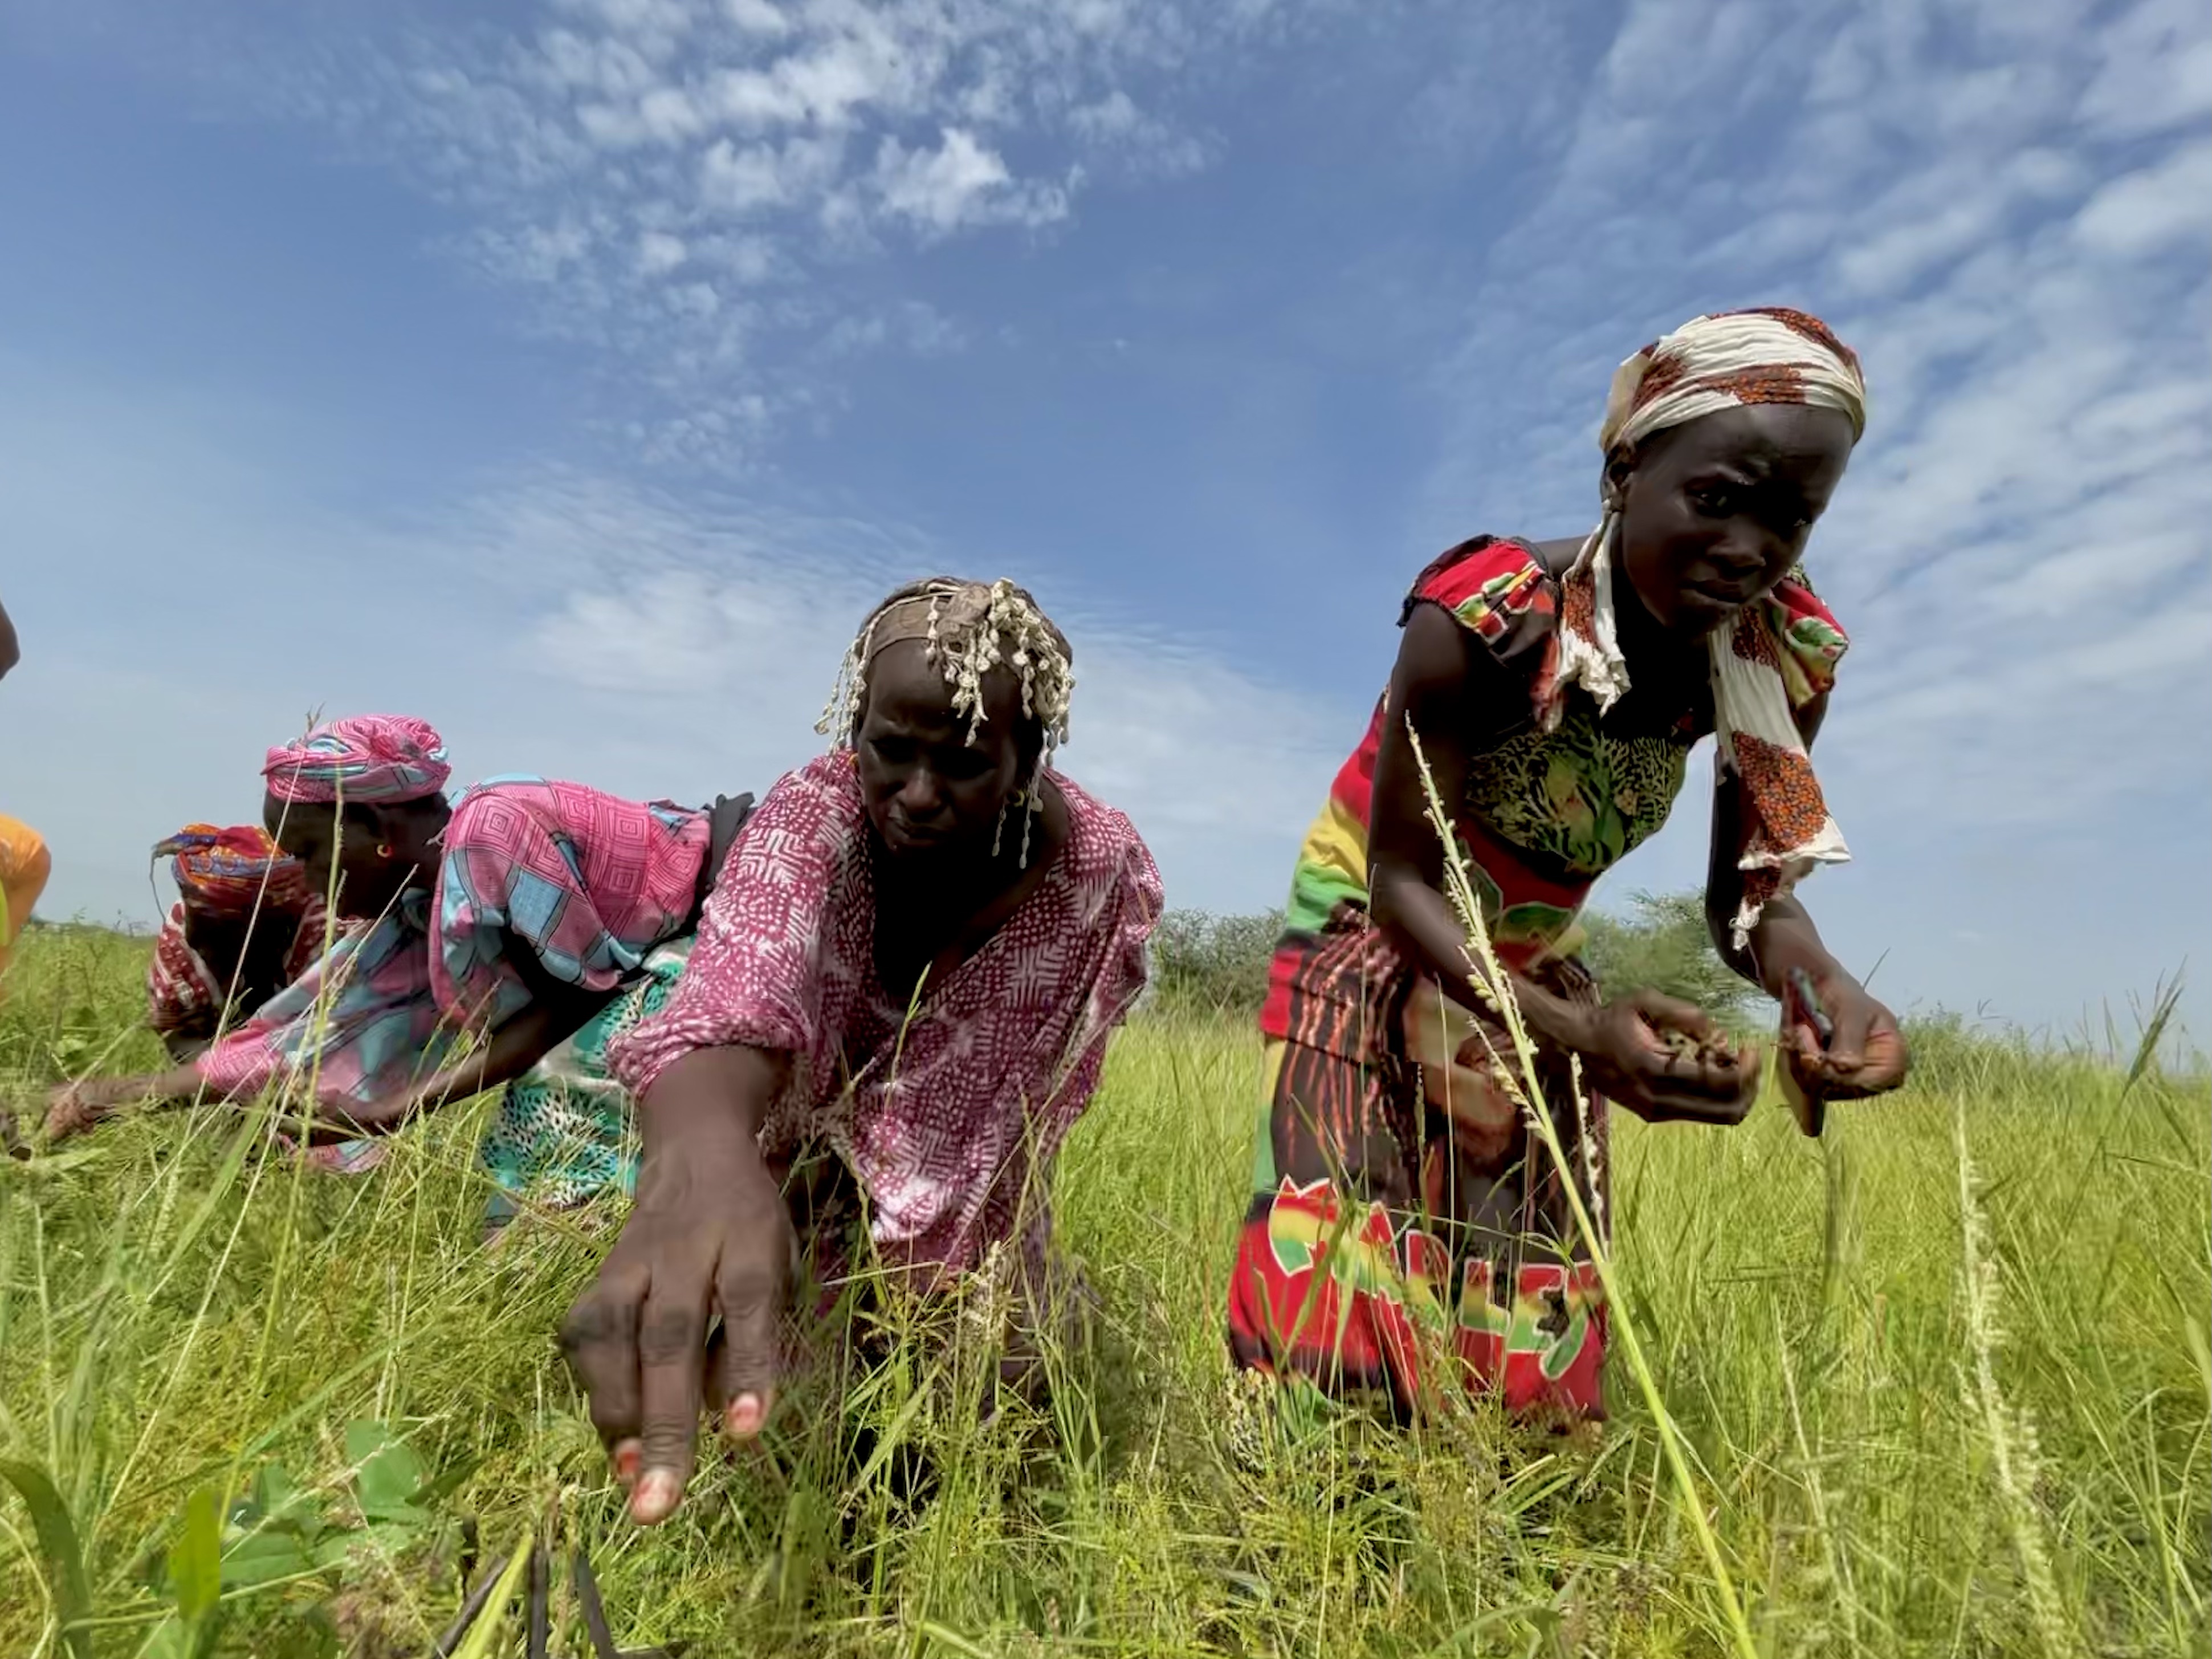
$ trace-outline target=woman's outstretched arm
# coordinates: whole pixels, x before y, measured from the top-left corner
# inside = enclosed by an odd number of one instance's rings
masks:
[[[758,1433],[772,1406],[778,1378],[778,1334],[789,1287],[795,1237],[786,1202],[757,1140],[769,1106],[787,1079],[792,1057],[775,1051],[729,1046],[695,1050],[670,1064],[646,1091],[638,1111],[644,1144],[634,1208],[592,1284],[571,1309],[561,1340],[618,1475],[631,1489],[631,1515],[641,1523],[657,1523],[676,1510],[691,1474],[702,1406],[715,1409],[726,1432],[743,1439]],[[719,1316],[719,1338],[710,1344],[709,1329]]]
[[[506,933],[506,959],[531,994],[529,1004],[501,1024],[466,1058],[434,1073],[408,1093],[407,1112],[433,1109],[447,1101],[469,1098],[522,1076],[621,994],[619,988],[602,992],[586,989],[550,975],[530,943],[510,932]]]

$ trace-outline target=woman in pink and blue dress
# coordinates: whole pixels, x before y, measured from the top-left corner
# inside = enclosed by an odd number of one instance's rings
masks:
[[[489,1219],[498,1226],[524,1206],[569,1207],[629,1187],[635,1170],[635,1138],[624,1094],[604,1065],[608,1037],[659,1005],[678,975],[714,869],[742,823],[750,797],[697,809],[628,799],[578,784],[533,777],[495,777],[447,802],[450,767],[437,732],[410,716],[368,715],[330,721],[266,756],[265,828],[317,893],[334,891],[338,912],[356,922],[326,955],[182,1068],[152,1078],[94,1080],[62,1091],[49,1121],[57,1136],[76,1132],[128,1100],[250,1099],[271,1085],[313,1080],[313,1131],[319,1162],[349,1171],[373,1164],[380,1137],[437,1105],[506,1085],[482,1151],[494,1188]]]

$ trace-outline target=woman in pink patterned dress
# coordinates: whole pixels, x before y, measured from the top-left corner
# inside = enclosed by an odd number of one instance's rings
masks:
[[[128,1100],[248,1099],[273,1082],[313,1079],[313,1138],[333,1146],[320,1160],[346,1169],[366,1167],[376,1137],[444,1103],[508,1085],[483,1146],[496,1226],[526,1202],[563,1208],[628,1186],[635,1168],[627,1100],[603,1065],[606,1036],[654,1006],[681,969],[682,947],[750,797],[698,809],[627,799],[577,784],[523,775],[487,780],[449,804],[444,791],[451,771],[438,733],[418,719],[374,714],[331,721],[266,757],[267,830],[304,872],[308,891],[337,890],[338,912],[364,923],[185,1067],[151,1078],[89,1080],[59,1091],[48,1124],[56,1139],[84,1128]],[[465,1031],[478,1040],[460,1054],[454,1039]]]
[[[988,1262],[1007,1275],[1019,1319],[1035,1320],[1046,1297],[1050,1164],[1096,1086],[1109,1034],[1137,999],[1162,895],[1155,864],[1128,819],[1051,769],[1073,682],[1066,641],[1019,588],[935,580],[899,591],[870,617],[849,652],[824,726],[837,746],[778,782],[745,828],[708,902],[690,961],[665,1010],[615,1041],[613,1069],[639,1095],[644,1146],[635,1212],[565,1326],[563,1341],[641,1522],[671,1514],[689,1478],[701,1406],[714,1401],[730,1435],[756,1434],[771,1407],[795,1243],[811,1246],[819,1277],[834,1282],[861,1197],[876,1258],[922,1293],[952,1285]]]

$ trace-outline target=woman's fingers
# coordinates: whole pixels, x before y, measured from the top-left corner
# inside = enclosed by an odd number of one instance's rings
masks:
[[[99,1121],[100,1112],[95,1103],[88,1099],[83,1085],[65,1085],[51,1096],[49,1109],[45,1122],[45,1133],[50,1142],[60,1143],[88,1130]]]
[[[1710,1016],[1694,1004],[1648,989],[1633,994],[1628,1003],[1647,1024],[1660,1031],[1674,1030],[1702,1040],[1719,1036],[1719,1029]]]
[[[1859,1081],[1871,1091],[1881,1091],[1896,1088],[1905,1081],[1910,1065],[1908,1048],[1902,1034],[1892,1018],[1876,1022],[1867,1040]]]
[[[640,1470],[631,1496],[631,1516],[641,1524],[655,1524],[674,1513],[692,1471],[702,1400],[708,1310],[713,1280],[706,1264],[663,1262],[639,1319],[637,1344],[641,1416]]]
[[[1644,1057],[1630,1079],[1646,1106],[1641,1115],[1653,1121],[1680,1121],[1731,1125],[1747,1117],[1760,1085],[1762,1056],[1755,1045],[1722,1048],[1702,1045],[1695,1050],[1665,1049],[1663,1054]]]
[[[628,1273],[611,1261],[595,1283],[572,1308],[562,1327],[559,1339],[563,1355],[586,1398],[592,1421],[611,1455],[624,1445],[635,1446],[641,1430],[642,1413],[637,1344],[638,1316],[645,1298],[646,1281],[642,1273]]]
[[[1895,1090],[1904,1080],[1908,1068],[1907,1049],[1901,1035],[1893,1026],[1878,1025],[1869,1034],[1857,1063],[1848,1071],[1831,1060],[1831,1068],[1822,1079],[1824,1090],[1830,1098],[1860,1098]]]
[[[1853,987],[1851,994],[1837,997],[1832,1032],[1825,1047],[1809,1022],[1794,1019],[1785,1030],[1789,1061],[1800,1085],[1808,1093],[1829,1099],[1858,1098],[1893,1090],[1904,1080],[1908,1065],[1906,1047],[1893,1015],[1885,1007]]]
[[[1841,1006],[1833,1015],[1833,1031],[1826,1048],[1827,1061],[1837,1073],[1848,1073],[1860,1070],[1869,1035],[1877,1018],[1887,1012],[1867,995],[1856,994],[1840,999]]]
[[[1666,1064],[1655,1067],[1650,1082],[1653,1091],[1697,1104],[1725,1104],[1745,1094],[1747,1086],[1755,1090],[1758,1076],[1756,1060],[1749,1066],[1741,1063],[1741,1051],[1730,1049],[1727,1061],[1714,1054],[1669,1053]]]
[[[726,1263],[716,1290],[724,1324],[718,1362],[717,1389],[722,1401],[723,1427],[733,1438],[750,1438],[761,1431],[773,1406],[779,1370],[780,1329],[786,1286],[772,1255],[758,1263]],[[774,1242],[776,1252],[785,1248],[780,1237]]]

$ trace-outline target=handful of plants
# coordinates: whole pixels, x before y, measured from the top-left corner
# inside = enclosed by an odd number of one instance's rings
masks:
[[[1715,1029],[1701,1035],[1671,1027],[1659,1030],[1656,1034],[1662,1045],[1676,1054],[1721,1070],[1735,1070],[1741,1059],[1735,1044],[1722,1032]]]

